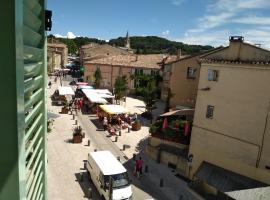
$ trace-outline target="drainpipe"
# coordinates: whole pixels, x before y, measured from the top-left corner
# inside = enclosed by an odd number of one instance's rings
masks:
[[[263,148],[264,143],[265,133],[267,128],[268,120],[270,109],[270,100],[268,103],[267,115],[266,116],[264,129],[263,134],[262,141],[260,146],[257,160],[256,165],[257,169],[259,166],[260,161]]]

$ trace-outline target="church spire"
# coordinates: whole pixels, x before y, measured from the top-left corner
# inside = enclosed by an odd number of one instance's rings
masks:
[[[126,38],[126,42],[125,47],[128,49],[130,49],[130,40],[128,31],[127,30]]]

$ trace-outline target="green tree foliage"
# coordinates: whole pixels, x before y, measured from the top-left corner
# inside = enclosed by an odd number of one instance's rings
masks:
[[[128,86],[127,77],[125,76],[118,76],[116,79],[114,86],[114,90],[116,99],[118,100],[122,98],[126,95],[126,90],[127,92]]]
[[[139,36],[135,36],[130,38],[131,48],[136,50],[136,53],[141,54],[157,54],[162,53],[177,54],[177,49],[181,49],[183,54],[192,54],[202,52],[214,48],[208,45],[204,46],[198,45],[190,45],[179,42],[167,40],[167,39],[155,36],[145,36],[147,37]],[[81,46],[94,42],[100,44],[105,44],[108,42],[94,38],[82,37],[77,37],[73,39],[62,38],[58,38],[52,35],[49,35],[48,38],[54,38],[66,44],[69,49],[69,53],[75,54]],[[110,45],[124,47],[126,38],[124,37],[120,37],[115,39],[111,39],[109,42]]]
[[[212,48],[214,48],[210,46],[192,45],[188,45],[181,42],[177,42],[168,40],[167,39],[155,36],[148,36],[144,37],[140,36],[133,36],[135,37],[130,37],[131,49],[136,49],[136,53],[147,54],[168,53],[173,54],[177,54],[177,49],[181,49],[183,53],[188,54],[192,54],[211,49]],[[118,37],[120,38],[109,40],[109,44],[123,47],[125,44],[125,37]]]
[[[71,54],[76,54],[78,53],[78,49],[82,46],[93,42],[95,43],[102,44],[106,44],[106,41],[97,39],[95,38],[81,37],[77,37],[73,39],[65,38],[59,38],[54,36],[54,35],[51,34],[46,37],[51,38],[53,38],[60,42],[61,42],[67,45],[68,49],[68,52]]]
[[[152,107],[156,98],[157,86],[156,88],[157,82],[157,76],[155,75],[146,74],[143,74],[139,75],[131,76],[132,79],[137,83],[136,94],[143,97],[143,99],[146,105],[147,110],[151,110]]]
[[[95,88],[100,88],[102,77],[100,68],[98,67],[95,72],[94,75],[94,80],[95,78],[94,84]]]

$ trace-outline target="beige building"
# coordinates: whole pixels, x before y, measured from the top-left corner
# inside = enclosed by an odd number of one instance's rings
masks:
[[[52,73],[53,72],[57,69],[60,69],[64,67],[67,63],[68,53],[68,49],[66,45],[65,44],[50,40],[47,44],[47,55],[48,73]],[[49,43],[49,42],[53,42],[54,43]]]
[[[160,70],[161,66],[160,64],[163,58],[162,54],[156,54],[151,55],[124,55],[112,56],[104,58],[92,60],[93,61],[86,61],[84,65],[85,69],[84,72],[84,79],[92,84],[94,81],[94,74],[97,68],[100,68],[102,76],[102,80],[101,87],[112,89],[114,86],[115,81],[118,76],[126,75],[128,79],[128,85],[130,89],[134,89],[134,81],[130,79],[130,74],[158,74]]]
[[[126,50],[127,49],[123,49],[106,44],[103,44],[92,43],[85,45],[81,46],[79,56],[80,54],[80,61],[82,65],[83,66],[85,62],[91,61],[97,59],[113,56],[122,55],[132,55],[132,53],[131,52]]]
[[[180,58],[174,61],[168,63],[164,65],[163,72],[163,82],[161,96],[162,101],[166,101],[170,90],[172,95],[170,99],[170,107],[183,106],[193,108],[195,107],[197,92],[198,84],[199,82],[200,64],[199,58],[204,55],[211,52],[215,51],[220,48],[218,48],[206,52],[190,56],[180,56]]]
[[[230,37],[230,45],[227,47],[202,57],[198,90],[189,154],[190,160],[190,178],[197,180],[195,185],[205,191],[220,195],[227,192],[264,186],[264,184],[270,184],[270,109],[270,52],[252,45],[243,42],[243,37]]]

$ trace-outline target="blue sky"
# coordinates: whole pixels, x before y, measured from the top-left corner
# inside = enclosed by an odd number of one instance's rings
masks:
[[[84,36],[99,38],[106,40],[125,35],[128,29],[131,36],[139,36],[154,35],[164,37],[175,41],[179,41],[190,44],[197,44],[218,46],[227,44],[229,35],[240,35],[244,36],[246,41],[252,43],[258,43],[266,48],[270,48],[270,0],[47,0],[47,8],[53,11],[53,23],[52,34],[65,37]]]

